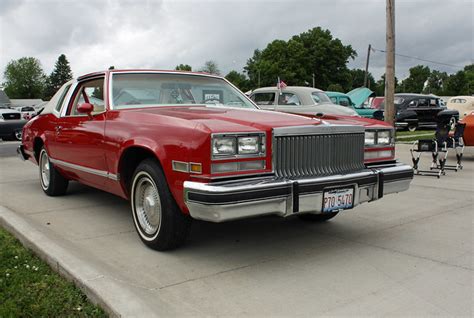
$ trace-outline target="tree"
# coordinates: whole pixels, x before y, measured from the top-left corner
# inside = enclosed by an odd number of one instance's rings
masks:
[[[45,85],[45,76],[39,60],[32,57],[23,57],[17,60],[13,60],[8,63],[4,72],[5,83],[3,83],[5,92],[10,98],[17,99],[31,99],[42,98]]]
[[[446,72],[441,72],[436,70],[432,70],[427,80],[427,86],[426,84],[423,90],[423,93],[428,94],[433,93],[431,94],[439,95],[443,94],[443,86],[444,84],[448,78],[448,76]]]
[[[357,88],[362,87],[364,86],[365,74],[365,70],[359,69],[352,69],[351,71],[350,69],[351,79],[351,87],[349,90]],[[368,79],[368,88],[374,90],[376,86],[376,83],[374,78],[372,74],[369,72],[367,77]]]
[[[403,92],[410,93],[420,93],[422,92],[426,82],[429,77],[431,73],[429,67],[421,65],[417,65],[417,66],[410,68],[409,71],[410,74],[409,77],[402,81],[400,85]]]
[[[207,61],[206,61],[204,65],[200,70],[201,72],[205,72],[210,74],[219,75],[220,75],[220,71],[216,62],[211,60]]]
[[[245,92],[251,89],[250,82],[248,78],[245,75],[234,70],[230,71],[225,77],[226,79],[236,86],[242,91]]]
[[[175,70],[188,71],[192,71],[192,67],[190,65],[186,64],[180,64],[175,67]]]
[[[380,79],[376,82],[373,90],[376,94],[376,96],[384,96],[385,94],[385,74],[383,74]],[[400,92],[400,86],[399,86],[397,77],[395,77],[395,89],[397,93]]]
[[[252,87],[258,87],[260,78],[260,86],[271,86],[276,85],[278,77],[289,85],[307,85],[311,83],[314,75],[316,87],[324,89],[331,84],[340,84],[346,90],[351,87],[351,78],[350,73],[346,65],[349,59],[353,58],[357,55],[350,45],[343,45],[339,39],[333,37],[329,30],[324,30],[320,27],[316,27],[293,37],[289,41],[279,40],[275,40],[271,42],[262,50],[255,50],[253,56],[248,60],[244,69],[250,80]]]
[[[70,67],[69,62],[64,54],[61,54],[56,61],[54,69],[48,78],[46,84],[46,89],[44,97],[49,100],[63,84],[67,82],[73,78],[73,75]]]
[[[460,71],[459,71],[455,74],[450,75],[446,81],[446,82],[443,93],[446,95],[450,96],[463,95],[467,94],[468,88],[468,82],[466,77],[466,73],[462,70]]]
[[[331,84],[327,87],[327,91],[341,92],[342,94],[344,91],[344,90],[340,84]]]

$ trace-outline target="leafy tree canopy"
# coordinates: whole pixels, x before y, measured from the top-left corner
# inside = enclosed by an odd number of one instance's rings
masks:
[[[308,85],[312,83],[313,73],[315,80],[315,86],[322,89],[326,89],[330,84],[335,83],[342,85],[345,90],[351,89],[350,73],[346,65],[349,59],[353,59],[357,54],[350,45],[345,45],[338,39],[333,37],[329,30],[324,30],[320,27],[316,27],[293,37],[289,41],[275,40],[267,45],[265,49],[261,50],[255,50],[253,56],[248,60],[244,69],[249,77],[252,87],[256,88],[260,83],[260,86],[271,86],[275,85],[278,77],[289,85]]]
[[[192,71],[192,67],[188,64],[180,64],[175,67],[175,70],[186,71]]]
[[[424,89],[425,83],[428,79],[431,73],[429,67],[421,65],[416,66],[409,69],[409,77],[403,80],[400,85],[403,92],[410,93],[422,93],[423,89]]]
[[[8,63],[4,72],[5,83],[3,83],[5,92],[10,98],[17,99],[31,99],[42,98],[45,85],[45,76],[40,62],[38,59],[31,57],[23,57],[17,60],[13,60]]]
[[[206,61],[204,65],[200,70],[201,72],[205,72],[210,74],[219,75],[220,75],[220,71],[216,62],[212,60],[208,60],[210,61]]]
[[[64,54],[61,54],[56,61],[54,69],[50,75],[47,79],[46,84],[46,88],[44,98],[49,100],[63,84],[67,82],[73,78],[73,75],[70,67],[69,62]]]
[[[234,70],[230,71],[225,77],[226,79],[236,86],[242,91],[245,92],[251,89],[250,82],[248,78],[245,75]]]

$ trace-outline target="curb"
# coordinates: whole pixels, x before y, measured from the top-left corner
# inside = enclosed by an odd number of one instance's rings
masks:
[[[153,311],[130,290],[125,286],[112,278],[105,272],[94,266],[79,256],[75,255],[59,244],[52,239],[18,214],[7,208],[0,205],[0,225],[6,230],[16,237],[26,247],[30,249],[39,257],[46,262],[57,272],[62,276],[73,283],[84,292],[91,302],[98,305],[112,317],[156,317],[157,313]]]

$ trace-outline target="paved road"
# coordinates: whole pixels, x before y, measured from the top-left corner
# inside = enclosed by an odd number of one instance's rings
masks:
[[[0,139],[0,158],[8,157],[12,157],[16,156],[16,150],[20,142],[8,141],[10,142],[2,141]]]
[[[222,224],[194,222],[188,245],[176,251],[161,253],[146,248],[140,241],[133,227],[128,203],[120,198],[77,184],[73,184],[65,197],[47,198],[39,188],[36,166],[11,157],[0,158],[0,203],[27,220],[43,233],[104,272],[107,277],[117,282],[129,293],[146,302],[157,314],[180,316],[186,315],[201,316],[313,316],[318,315],[473,316],[473,231],[474,151],[468,149],[465,159],[465,168],[461,173],[450,172],[443,178],[416,177],[410,190],[342,213],[326,224],[307,224],[295,218],[284,219],[269,217]],[[397,148],[402,161],[409,162],[408,146],[402,145]],[[104,285],[106,292],[115,292]]]

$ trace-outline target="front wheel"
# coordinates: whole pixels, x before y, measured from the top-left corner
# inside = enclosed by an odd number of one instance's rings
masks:
[[[147,246],[160,251],[176,248],[184,243],[190,230],[191,218],[183,214],[174,200],[168,187],[163,171],[157,162],[151,159],[145,159],[136,169],[133,178],[130,195],[133,218],[135,227],[141,239]]]
[[[337,212],[330,212],[332,213],[313,214],[302,214],[298,216],[301,219],[305,221],[318,222],[324,222],[329,220],[336,216],[339,213]]]
[[[69,183],[67,179],[63,177],[50,160],[47,152],[45,148],[43,147],[40,152],[38,161],[39,165],[40,183],[43,190],[48,196],[57,196],[65,194]]]

